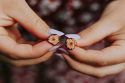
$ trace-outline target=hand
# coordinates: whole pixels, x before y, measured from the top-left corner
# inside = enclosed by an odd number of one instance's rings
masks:
[[[1,60],[8,63],[18,67],[26,66],[31,65],[37,64],[43,62],[44,62],[50,58],[53,54],[53,52],[46,52],[46,53],[37,58],[25,59],[16,59],[5,57],[7,56],[0,55],[0,60]],[[17,42],[26,43],[31,44],[29,43],[33,44],[34,42],[27,41],[23,39],[22,39]],[[46,42],[43,42],[43,44],[47,45]],[[47,48],[48,48],[48,47],[47,46]]]
[[[106,76],[107,75],[116,74],[124,70],[125,70],[125,19],[124,14],[125,16],[125,9],[124,11],[125,5],[125,0],[115,0],[107,7],[99,21],[94,24],[85,30],[84,30],[78,34],[82,37],[81,38],[78,42],[78,47],[77,47],[72,51],[69,52],[78,60],[75,60],[68,56],[64,54],[65,59],[66,59],[71,66],[75,69],[83,73],[84,73],[100,77]],[[101,50],[86,50],[81,47],[89,46],[95,43],[105,38],[112,42],[111,46],[105,48]],[[94,64],[99,65],[98,67],[91,64]],[[85,64],[84,62],[88,63],[90,64]]]
[[[52,46],[48,43],[45,41],[43,41],[45,39],[49,36],[48,31],[49,28],[47,24],[36,15],[31,9],[25,1],[26,0],[1,0],[0,3],[0,50],[2,53],[6,53],[10,58],[9,58],[6,56],[1,55],[1,60],[3,60],[12,63],[17,66],[21,64],[21,66],[25,65],[33,64],[44,61],[52,55],[52,52],[48,52],[48,48],[49,50]],[[35,35],[41,39],[39,40],[42,40],[42,42],[36,43],[38,44],[33,45],[29,43],[26,44],[26,42],[19,42],[19,40],[23,40],[23,39],[20,34],[17,28],[12,27],[17,23],[21,24],[26,30],[27,30],[31,33]],[[27,63],[28,61],[28,64]]]

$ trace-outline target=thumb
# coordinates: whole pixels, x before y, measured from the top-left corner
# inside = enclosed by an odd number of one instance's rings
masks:
[[[27,30],[38,37],[44,39],[42,38],[47,38],[49,36],[48,32],[49,26],[35,13],[28,5],[25,1],[26,0],[18,0],[16,4],[17,5],[16,8],[12,8],[10,12],[9,10],[9,13],[10,17],[11,17],[19,23]]]
[[[121,28],[121,25],[115,20],[113,20],[115,19],[109,16],[101,19],[97,22],[91,26],[84,30],[79,33],[79,34],[81,37],[81,39],[77,41],[77,45],[80,46],[89,46],[101,40],[115,32]]]

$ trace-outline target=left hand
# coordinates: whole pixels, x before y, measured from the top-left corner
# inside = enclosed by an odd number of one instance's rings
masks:
[[[125,19],[124,14],[125,16],[125,9],[124,11],[125,5],[125,0],[115,0],[107,7],[99,21],[81,32],[78,34],[82,37],[81,38],[78,42],[78,47],[77,47],[72,51],[69,52],[78,60],[75,60],[68,56],[64,54],[64,57],[73,68],[83,73],[84,73],[96,76],[101,77],[108,75],[115,74],[122,72],[124,69],[125,71]],[[86,50],[81,47],[89,46],[100,41],[105,38],[112,42],[112,45],[101,50]],[[91,64],[95,64],[100,66],[94,66]],[[85,64],[84,62],[88,63],[90,64]]]
[[[44,40],[47,39],[49,37],[48,30],[49,30],[49,26],[32,10],[29,6],[25,0],[0,0],[0,53],[1,53],[5,54],[0,56],[0,60],[10,63],[17,66],[23,66],[35,64],[42,62],[46,60],[50,57],[52,56],[52,52],[48,52],[48,50],[53,46],[46,41]],[[19,24],[28,31],[29,31],[29,33],[34,35],[39,38],[40,42],[38,43],[32,44],[29,42],[25,41],[19,32],[19,30],[15,27],[14,26],[15,24]],[[6,57],[5,55],[6,53]],[[19,41],[20,40],[22,41]]]

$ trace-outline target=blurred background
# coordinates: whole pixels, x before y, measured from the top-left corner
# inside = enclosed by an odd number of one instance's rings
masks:
[[[34,11],[46,22],[49,26],[64,32],[67,33],[77,33],[82,30],[86,28],[98,20],[102,13],[105,8],[112,0],[27,0],[27,2]],[[4,62],[0,62],[0,83],[125,83],[125,72],[115,75],[103,77],[104,78],[98,78],[84,74],[81,73],[73,70],[69,67],[67,63],[59,57],[55,55],[50,59],[44,63],[42,63],[35,65],[24,67],[16,67]],[[19,25],[18,27],[20,31],[25,39],[31,41],[36,41],[37,39],[30,34]],[[88,48],[97,49],[99,49],[105,47],[107,44],[104,39],[96,44]]]

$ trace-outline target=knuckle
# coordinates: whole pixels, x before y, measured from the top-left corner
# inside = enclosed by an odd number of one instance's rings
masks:
[[[18,59],[31,58],[33,56],[35,56],[32,51],[26,51],[28,52],[20,51],[14,51],[11,55],[12,58],[14,59]]]
[[[102,56],[98,58],[97,57],[96,64],[99,66],[104,66],[108,64],[108,61],[103,57],[106,55],[104,55]]]
[[[16,67],[22,67],[22,65],[17,64],[13,63],[12,65]]]
[[[45,62],[47,59],[46,58],[42,58],[41,61],[41,62]]]
[[[107,75],[102,71],[104,70],[97,69],[96,72],[95,76],[99,77],[100,78],[104,77],[105,76]]]
[[[101,60],[97,62],[97,65],[102,66],[104,66],[108,64],[107,61],[106,61]]]
[[[25,64],[19,63],[17,60],[16,62],[11,63],[13,66],[18,67],[23,67],[27,65]]]
[[[10,57],[11,58],[14,60],[17,60],[21,58],[19,56],[15,54],[11,54]]]
[[[96,75],[96,76],[100,78],[105,77],[105,74],[100,74]]]

